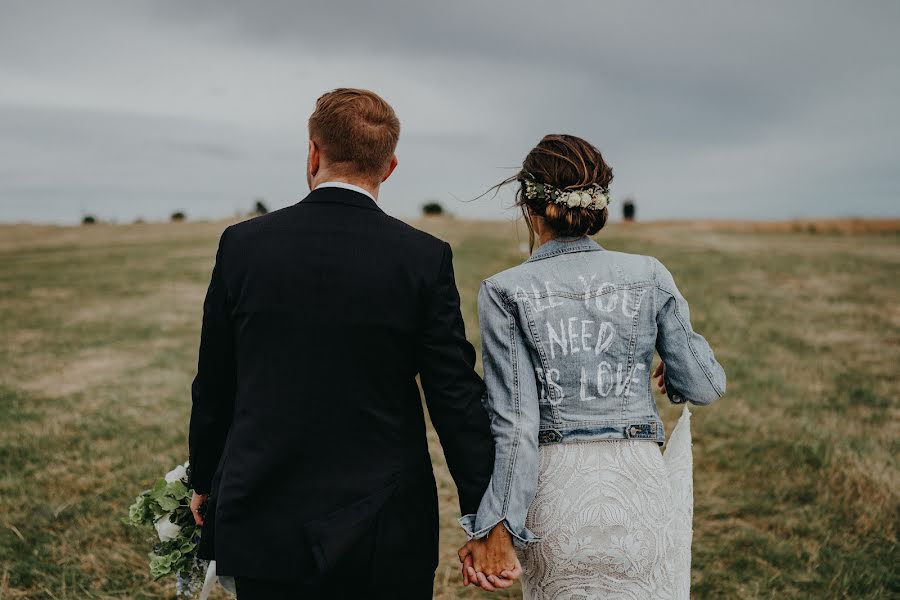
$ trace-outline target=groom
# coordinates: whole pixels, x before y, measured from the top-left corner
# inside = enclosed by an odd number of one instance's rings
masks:
[[[309,121],[308,196],[295,205],[227,228],[222,234],[204,307],[198,369],[194,385],[189,439],[194,518],[203,525],[201,556],[216,559],[218,574],[235,576],[239,600],[302,598],[431,598],[438,553],[438,502],[426,438],[426,427],[416,377],[420,377],[428,409],[458,490],[462,514],[475,513],[492,474],[493,448],[489,419],[480,401],[484,385],[474,370],[475,354],[465,335],[449,245],[386,215],[377,205],[380,184],[394,171],[400,124],[392,108],[379,96],[367,90],[339,89],[321,96]],[[490,535],[491,552],[514,558],[508,535]]]

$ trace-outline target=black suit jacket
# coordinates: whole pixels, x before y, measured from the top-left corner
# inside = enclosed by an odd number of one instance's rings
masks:
[[[416,377],[420,377],[430,415],[458,489],[462,513],[474,513],[489,482],[494,459],[489,419],[481,403],[483,383],[474,370],[475,351],[465,338],[449,245],[387,215],[365,194],[339,188],[319,188],[298,204],[227,228],[221,238],[204,309],[197,377],[194,381],[189,440],[192,486],[200,493],[211,492],[201,554],[217,560],[219,573],[271,579],[308,579],[350,576],[361,585],[379,569],[391,564],[432,574],[437,563],[437,499],[427,446],[424,415]]]

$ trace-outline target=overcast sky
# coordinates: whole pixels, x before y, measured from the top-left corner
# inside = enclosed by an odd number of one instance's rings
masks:
[[[369,87],[393,104],[402,122],[398,169],[381,191],[381,205],[395,216],[414,216],[425,199],[437,199],[455,214],[477,217],[508,217],[509,195],[463,203],[510,174],[544,133],[578,134],[598,146],[614,169],[613,199],[636,196],[639,218],[698,217],[771,219],[816,216],[899,216],[900,207],[900,1],[880,1],[564,1],[258,1],[49,2],[0,0],[0,221],[77,222],[85,212],[122,221],[163,218],[180,209],[197,218],[223,217],[248,208],[260,196],[272,208],[290,205],[305,196],[306,121],[320,93],[339,86]]]

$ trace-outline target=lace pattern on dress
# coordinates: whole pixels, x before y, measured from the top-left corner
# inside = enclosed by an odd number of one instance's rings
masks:
[[[528,514],[526,526],[545,540],[521,550],[524,598],[528,600],[659,599],[689,599],[691,526],[693,506],[692,463],[689,421],[690,413],[686,410],[668,444],[665,459],[656,443],[639,440],[578,442],[542,446],[538,490]]]

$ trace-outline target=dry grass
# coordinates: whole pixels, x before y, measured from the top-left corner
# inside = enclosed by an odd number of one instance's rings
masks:
[[[695,411],[696,510],[694,554],[694,596],[700,598],[891,598],[900,593],[896,568],[900,494],[897,464],[900,427],[896,365],[900,355],[899,221],[846,221],[775,223],[686,223],[613,224],[598,237],[604,247],[656,255],[670,267],[691,304],[697,328],[711,340],[729,375],[729,395],[719,405]],[[185,455],[190,381],[194,371],[201,302],[222,222],[60,228],[28,225],[0,226],[0,516],[0,599],[171,598],[171,584],[151,582],[146,566],[146,541],[119,521],[132,496]],[[521,260],[527,236],[511,223],[466,222],[441,217],[418,223],[452,243],[469,338],[478,345],[474,298],[480,279]],[[438,598],[478,597],[458,587],[455,550],[463,538],[455,523],[457,499],[435,436],[430,432],[441,501],[442,547],[435,591]],[[660,405],[668,426],[673,424],[678,408]]]

